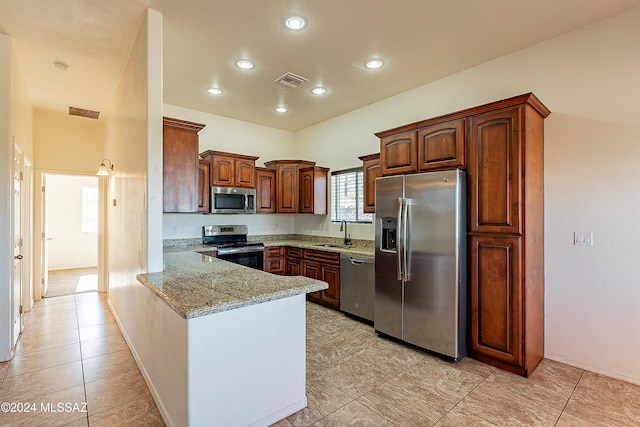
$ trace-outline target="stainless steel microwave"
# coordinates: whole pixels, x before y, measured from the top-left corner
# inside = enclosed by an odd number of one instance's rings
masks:
[[[256,208],[255,204],[256,198],[256,190],[248,188],[226,187],[211,187],[211,207],[210,212],[216,214],[252,214],[256,212]]]

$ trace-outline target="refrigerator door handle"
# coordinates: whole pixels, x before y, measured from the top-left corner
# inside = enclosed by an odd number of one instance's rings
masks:
[[[397,199],[398,206],[396,227],[397,239],[397,245],[396,249],[397,259],[397,280],[401,281],[403,280],[402,263],[403,242],[402,237],[402,224],[403,202],[404,199],[401,197]]]
[[[410,281],[410,277],[407,260],[408,256],[408,247],[407,243],[408,237],[408,211],[410,203],[408,198],[403,200],[403,217],[402,221],[403,225],[402,234],[402,257],[403,267],[402,267],[404,278],[403,276],[403,280],[407,282]]]

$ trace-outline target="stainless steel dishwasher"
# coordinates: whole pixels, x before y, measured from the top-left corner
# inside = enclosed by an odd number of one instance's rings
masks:
[[[341,254],[340,282],[340,309],[345,312],[370,321],[374,321],[375,281],[375,270],[374,257],[350,255],[345,253]]]

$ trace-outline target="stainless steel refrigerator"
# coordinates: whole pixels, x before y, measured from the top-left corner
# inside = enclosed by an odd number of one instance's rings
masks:
[[[376,178],[375,275],[375,302],[374,327],[376,331],[457,360],[466,356],[466,176],[463,170],[456,170]]]

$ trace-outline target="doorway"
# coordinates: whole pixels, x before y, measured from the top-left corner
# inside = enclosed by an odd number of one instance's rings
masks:
[[[44,173],[43,178],[43,222],[45,232],[43,242],[43,296],[46,298],[86,292],[98,291],[98,206],[99,194],[98,189],[99,181],[97,176]]]

